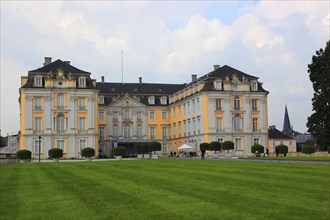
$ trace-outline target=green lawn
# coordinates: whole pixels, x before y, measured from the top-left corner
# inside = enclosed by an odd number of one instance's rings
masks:
[[[286,157],[280,156],[282,157],[269,156],[271,157],[247,157],[247,159],[251,159],[268,160],[285,160],[306,161],[329,161],[330,163],[330,156],[312,156],[294,157]]]
[[[136,220],[155,219],[159,220],[190,219],[309,219],[318,220],[330,218],[329,204],[330,192],[330,170],[329,165],[317,165],[274,163],[242,162],[236,161],[204,160],[157,159],[159,160],[133,160],[94,162],[76,162],[8,164],[1,164],[1,202],[0,219],[34,219],[66,219],[70,220],[89,219],[132,219]]]

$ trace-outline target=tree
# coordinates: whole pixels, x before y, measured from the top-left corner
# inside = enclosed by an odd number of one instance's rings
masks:
[[[215,151],[220,151],[221,149],[221,143],[217,141],[214,141],[210,143],[210,150],[214,151],[217,152]]]
[[[222,148],[223,150],[227,150],[229,153],[229,150],[233,150],[234,148],[234,143],[231,141],[226,141],[222,143]]]
[[[160,151],[161,149],[161,143],[157,142],[150,142],[148,145],[148,151],[151,152],[156,151]]]
[[[0,148],[7,146],[7,143],[5,142],[7,142],[5,137],[0,136]]]
[[[205,142],[203,143],[201,143],[200,146],[200,150],[203,151],[210,150],[210,146],[209,143]]]
[[[259,144],[254,144],[256,145],[251,146],[251,153],[255,153],[257,151],[259,153],[264,153],[264,146]]]
[[[308,65],[308,71],[310,79],[313,85],[314,95],[312,99],[313,111],[312,115],[307,119],[307,124],[308,130],[316,139],[319,145],[326,146],[330,146],[330,41],[327,41],[325,50],[321,49],[318,51],[316,51],[316,57],[315,54],[312,58],[312,63]]]

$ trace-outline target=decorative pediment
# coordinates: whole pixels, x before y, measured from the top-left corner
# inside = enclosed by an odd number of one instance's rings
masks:
[[[116,101],[109,105],[112,107],[124,107],[128,108],[133,107],[145,107],[147,106],[137,100],[136,97],[131,97],[127,94],[123,94],[125,95],[119,96],[114,100]]]

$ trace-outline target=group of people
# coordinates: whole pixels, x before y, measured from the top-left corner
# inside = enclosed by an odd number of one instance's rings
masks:
[[[190,152],[188,153],[185,151],[179,151],[178,153],[175,151],[171,150],[170,155],[170,157],[174,157],[173,158],[177,157],[182,158],[182,157],[186,157],[191,156],[189,157],[196,156],[198,155],[194,152]]]

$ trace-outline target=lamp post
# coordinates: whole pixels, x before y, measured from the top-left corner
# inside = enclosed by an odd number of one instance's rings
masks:
[[[38,137],[39,141],[39,164],[40,162],[40,158],[41,144],[41,136]]]

